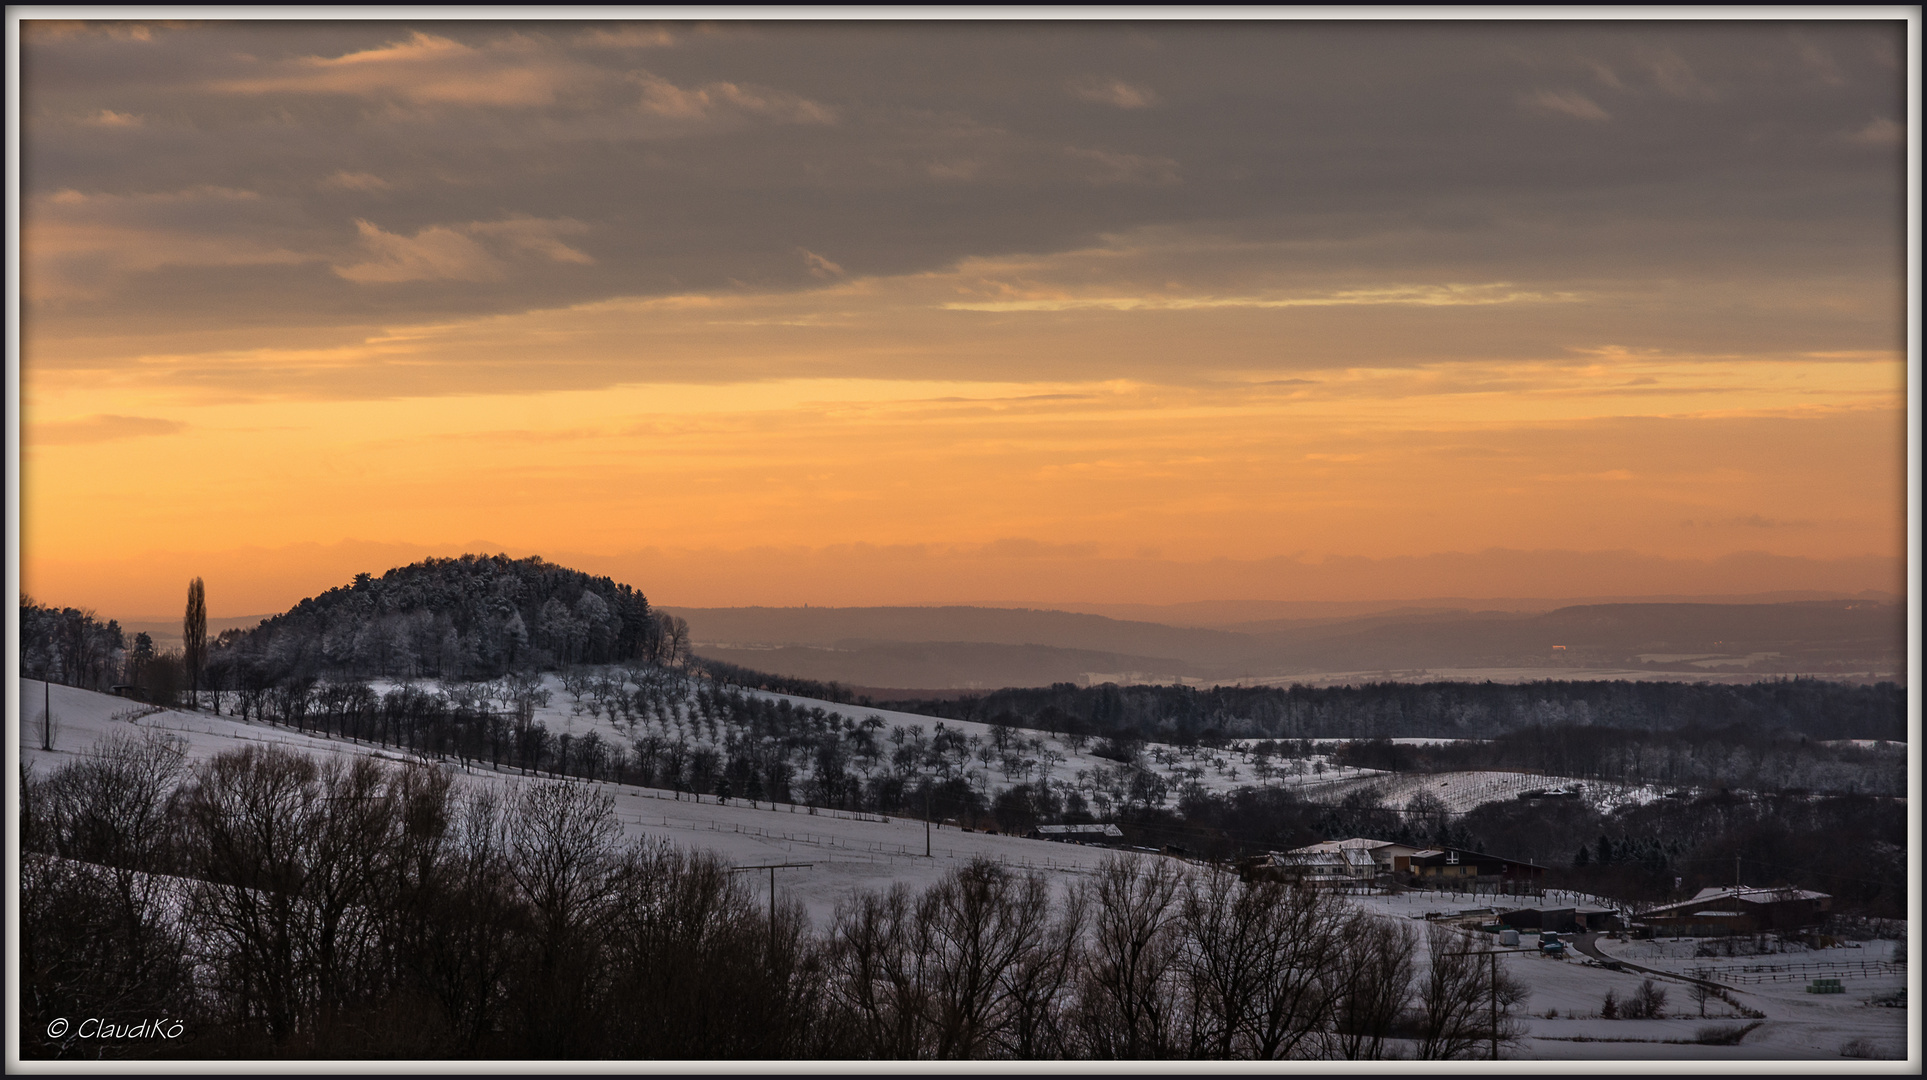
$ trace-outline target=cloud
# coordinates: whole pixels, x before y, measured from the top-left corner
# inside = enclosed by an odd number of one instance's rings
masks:
[[[150,43],[154,41],[154,29],[176,29],[201,25],[193,21],[163,20],[137,22],[129,21],[66,20],[48,19],[23,19],[19,25],[23,43],[34,44],[77,38],[98,37],[124,42]]]
[[[1875,117],[1864,126],[1842,136],[1848,142],[1871,146],[1893,146],[1901,144],[1905,137],[1905,130],[1902,125],[1892,119],[1884,117]]]
[[[1007,302],[1012,310],[1305,309],[1287,321],[1332,342],[1346,306],[1362,316],[1347,357],[1392,348],[1434,355],[1456,334],[1412,329],[1417,320],[1480,318],[1484,342],[1455,341],[1508,356],[1603,340],[1706,352],[1723,335],[1758,349],[1771,323],[1794,351],[1866,349],[1888,341],[1897,227],[1897,176],[1844,137],[1893,112],[1895,79],[1865,57],[1885,36],[1848,27],[1810,31],[1853,77],[1839,90],[1816,86],[1783,28],[1514,31],[1497,26],[1446,40],[1430,29],[1255,34],[1237,27],[1066,34],[1048,50],[1022,28],[952,35],[935,28],[674,27],[675,48],[656,48],[662,32],[601,21],[519,29],[500,23],[249,24],[154,32],[150,43],[92,36],[42,44],[23,69],[33,149],[26,228],[59,226],[59,285],[88,302],[48,306],[37,332],[98,355],[107,326],[129,344],[158,324],[235,344],[275,344],[275,326],[424,325],[622,297],[790,290],[844,281],[797,251],[812,242],[848,271],[887,278],[946,273],[970,259],[1058,261],[999,296],[960,287],[925,304]],[[104,202],[70,210],[31,200],[63,187],[123,194],[204,179],[261,196],[107,215]],[[1718,110],[1681,109],[1655,89],[1636,49],[1672,46],[1705,81],[1733,90]],[[533,70],[555,104],[526,110],[471,110],[409,103]],[[475,228],[515,210],[540,220],[579,220],[589,232]],[[210,86],[252,78],[333,89],[250,98]],[[473,288],[365,289],[329,267],[381,281],[411,274]],[[103,110],[145,119],[165,140],[82,125]],[[1190,237],[1138,255],[1092,248],[1129,248],[1155,229]],[[1121,109],[1117,82],[1163,95],[1152,108]],[[847,315],[779,307],[782,325]],[[40,297],[55,279],[41,262],[26,280]],[[113,279],[120,268],[206,267]],[[402,254],[440,239],[440,261]],[[1471,294],[1444,283],[1519,283]],[[1590,56],[1616,74],[1618,89],[1585,65]],[[393,237],[364,241],[357,216]],[[1303,360],[1302,339],[1275,351]]]
[[[1097,296],[1077,297],[1060,295],[945,302],[944,309],[966,311],[1062,311],[1088,309],[1127,311],[1168,311],[1228,308],[1258,308],[1331,307],[1392,305],[1429,307],[1478,306],[1524,303],[1572,302],[1580,298],[1572,293],[1549,293],[1521,290],[1507,282],[1484,284],[1400,285],[1293,296]]]
[[[506,275],[503,265],[474,240],[446,226],[430,226],[418,231],[413,238],[390,233],[367,221],[358,219],[356,223],[368,260],[334,268],[335,273],[348,280],[364,284],[432,280],[481,281],[499,280]]]
[[[1148,156],[1077,147],[1067,147],[1064,154],[1088,167],[1083,174],[1089,182],[1099,184],[1137,184],[1159,186],[1179,184],[1178,163],[1171,158]]]
[[[141,117],[128,113],[119,112],[109,109],[104,109],[88,118],[85,122],[93,126],[113,128],[129,128],[141,126],[143,122]]]
[[[1525,105],[1536,110],[1561,114],[1575,118],[1595,122],[1609,121],[1612,117],[1603,108],[1582,94],[1574,91],[1541,90],[1523,100]]]
[[[574,44],[591,47],[608,48],[653,48],[673,46],[676,42],[674,36],[666,29],[659,27],[635,26],[623,26],[614,28],[598,28],[576,36],[571,40]]]
[[[643,88],[639,107],[648,112],[670,119],[703,121],[733,114],[749,114],[791,123],[829,126],[837,121],[836,112],[829,107],[789,93],[730,82],[713,82],[686,89],[668,80],[646,72],[637,72],[631,77]]]
[[[1718,95],[1702,82],[1689,62],[1677,52],[1670,49],[1649,49],[1643,51],[1640,60],[1651,76],[1655,85],[1663,92],[1676,98],[1708,100]]]
[[[1798,43],[1798,53],[1800,61],[1817,80],[1825,85],[1838,87],[1846,85],[1847,80],[1831,53],[1815,43],[1809,41]]]
[[[546,41],[525,35],[509,35],[478,48],[444,37],[415,30],[407,39],[335,57],[302,57],[276,64],[276,72],[256,77],[216,80],[210,88],[226,93],[249,94],[285,93],[399,97],[415,103],[490,106],[540,106],[553,104],[561,93],[591,76],[588,71],[570,62]]]
[[[805,249],[799,249],[805,257],[805,261],[811,274],[820,279],[840,278],[846,276],[844,269],[838,264]]]
[[[97,296],[116,276],[171,267],[214,267],[292,265],[318,261],[318,256],[291,249],[270,233],[250,227],[274,217],[279,208],[253,191],[207,185],[176,191],[127,194],[87,193],[70,188],[29,199],[23,215],[22,248],[27,296],[34,300]]]
[[[321,187],[344,190],[365,191],[388,190],[394,185],[374,174],[365,172],[353,172],[344,170],[333,173],[321,182]]]
[[[1127,109],[1138,109],[1150,107],[1158,102],[1158,95],[1147,87],[1136,86],[1117,79],[1110,79],[1094,76],[1087,76],[1069,81],[1068,88],[1071,95],[1079,100]]]
[[[487,238],[506,254],[535,255],[556,262],[587,264],[596,261],[590,256],[561,242],[557,234],[585,232],[585,224],[569,219],[546,220],[522,217],[493,222],[479,222],[457,227],[434,225],[418,230],[412,238],[389,232],[366,220],[356,221],[365,260],[332,268],[339,277],[362,284],[444,280],[474,282],[499,281],[507,276],[507,263],[476,238]]]
[[[582,235],[590,230],[585,223],[572,219],[540,219],[518,215],[501,221],[469,224],[468,231],[471,235],[498,238],[514,250],[547,258],[552,261],[586,265],[597,262],[593,257],[564,243],[558,238],[562,235]]]
[[[1598,82],[1607,87],[1616,90],[1624,90],[1624,84],[1612,66],[1597,60],[1587,59],[1580,62],[1591,71]]]
[[[24,441],[30,445],[79,445],[100,443],[140,437],[172,434],[186,429],[182,422],[157,418],[106,414],[98,414],[84,418],[40,424],[25,423]]]

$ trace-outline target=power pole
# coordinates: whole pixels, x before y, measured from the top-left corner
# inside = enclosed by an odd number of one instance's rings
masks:
[[[1499,1039],[1497,997],[1497,952],[1488,953],[1490,972],[1490,1009],[1491,1039],[1490,1060],[1497,1061],[1499,1056]]]
[[[811,867],[812,863],[785,862],[778,864],[761,864],[750,866],[730,867],[728,873],[743,872],[758,870],[769,870],[769,922],[770,934],[769,953],[770,961],[773,967],[777,944],[777,920],[775,882],[774,872],[778,869]]]
[[[45,692],[43,715],[43,751],[49,751],[53,750],[51,713],[50,680],[45,680],[42,685]]]
[[[1743,888],[1743,881],[1741,875],[1741,856],[1736,853],[1735,858],[1735,888]]]
[[[1530,948],[1500,949],[1472,949],[1446,954],[1455,956],[1486,955],[1489,960],[1489,982],[1490,1055],[1491,1060],[1497,1061],[1500,1031],[1498,1022],[1497,979],[1497,956],[1501,953],[1535,953],[1540,950]]]
[[[926,831],[926,858],[932,857],[931,834],[931,802],[929,790],[926,785],[926,811],[925,815]]]

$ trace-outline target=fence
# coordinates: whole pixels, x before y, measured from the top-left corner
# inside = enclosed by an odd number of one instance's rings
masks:
[[[861,840],[802,830],[782,830],[738,823],[725,823],[707,819],[678,818],[668,814],[618,815],[643,830],[650,827],[732,833],[781,844],[785,851],[794,851],[798,845],[822,851],[825,862],[859,862],[889,866],[901,860],[925,863],[923,844],[907,844],[884,840]],[[991,852],[965,850],[931,844],[929,859],[952,860],[987,860],[1008,868],[1071,871],[1090,871],[1092,863],[1041,855],[1012,856]],[[875,820],[877,815],[864,815]]]
[[[1905,974],[1907,967],[1884,961],[1824,961],[1811,963],[1778,965],[1747,965],[1735,968],[1707,969],[1707,977],[1718,981],[1736,984],[1751,984],[1807,981],[1817,976],[1837,976],[1851,974],[1863,977],[1888,976]]]

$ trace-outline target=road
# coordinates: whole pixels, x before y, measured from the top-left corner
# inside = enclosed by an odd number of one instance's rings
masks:
[[[1653,969],[1608,956],[1599,949],[1595,943],[1599,935],[1596,931],[1574,935],[1570,940],[1575,947],[1589,956],[1612,968],[1632,971],[1686,983],[1697,983],[1724,994],[1745,993],[1718,981],[1702,979],[1676,972]]]

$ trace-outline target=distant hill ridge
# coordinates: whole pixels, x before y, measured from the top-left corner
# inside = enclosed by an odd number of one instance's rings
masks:
[[[1899,675],[1905,638],[1903,608],[1868,598],[1765,603],[1634,602],[1575,605],[1550,611],[1396,610],[1353,616],[1270,621],[1218,628],[1184,627],[1080,613],[1013,608],[939,607],[666,609],[688,619],[693,646],[700,655],[759,670],[855,685],[924,689],[1035,685],[1061,681],[1138,681],[1267,679],[1314,673],[1446,668],[1606,668],[1679,673]]]

